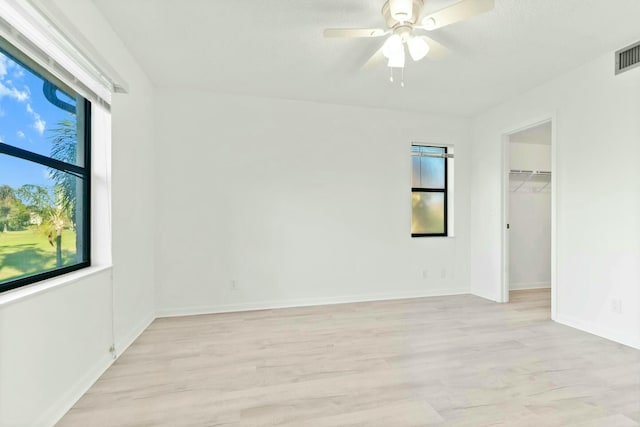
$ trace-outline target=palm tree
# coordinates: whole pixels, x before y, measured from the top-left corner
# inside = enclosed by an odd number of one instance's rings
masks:
[[[41,186],[28,184],[21,187],[17,190],[18,196],[27,203],[30,209],[34,210],[43,217],[44,221],[40,226],[40,228],[48,239],[50,245],[56,248],[56,267],[61,267],[63,263],[62,258],[62,233],[66,226],[70,223],[69,216],[69,205],[66,200],[66,190],[60,185],[55,185],[53,197],[47,189]]]
[[[56,262],[57,267],[62,266],[62,232],[68,224],[74,226],[74,219],[76,218],[77,180],[75,176],[57,169],[50,169],[50,175],[55,183],[54,190],[55,202],[48,212],[49,216],[46,226],[46,230],[49,242],[53,246],[53,237],[55,234]],[[77,160],[77,127],[74,115],[69,118],[61,120],[56,128],[50,130],[51,135],[50,139],[52,144],[51,156],[56,159],[67,163],[76,164]],[[77,232],[76,239],[80,238]]]
[[[62,234],[64,229],[69,226],[73,226],[76,213],[77,182],[75,176],[57,169],[49,168],[49,175],[54,182],[53,193],[41,186],[33,185],[24,185],[18,189],[19,196],[33,209],[37,210],[44,220],[40,227],[49,242],[56,250],[56,267],[62,267],[63,262],[62,255]],[[61,120],[56,128],[49,130],[51,134],[50,139],[52,144],[51,157],[64,162],[74,164],[76,163],[77,143],[77,135],[75,117],[68,119]]]
[[[74,115],[69,119],[65,119],[58,122],[58,127],[50,130],[52,147],[51,150],[51,157],[58,160],[72,164],[77,164],[77,129]],[[76,212],[76,208],[77,182],[75,176],[57,169],[50,169],[50,174],[56,186],[57,191],[56,198],[58,203],[62,204],[64,210],[69,210],[71,218],[75,218]]]
[[[62,260],[62,232],[66,224],[66,220],[67,218],[61,207],[59,207],[50,209],[49,214],[49,218],[45,225],[45,232],[47,235],[50,245],[55,246],[56,249],[56,267],[61,267],[63,263]],[[53,237],[55,232],[55,245]]]

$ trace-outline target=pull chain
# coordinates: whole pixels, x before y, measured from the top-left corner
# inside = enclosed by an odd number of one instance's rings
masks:
[[[404,67],[401,67],[401,77],[400,86],[404,88],[405,87],[404,80]],[[390,73],[389,77],[389,81],[392,83],[394,82],[394,78],[393,73],[394,67],[389,67]]]

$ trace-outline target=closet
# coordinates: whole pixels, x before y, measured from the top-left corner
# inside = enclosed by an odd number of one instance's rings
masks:
[[[509,184],[509,222],[510,226],[509,239],[509,278],[510,290],[545,288],[551,287],[551,125],[548,123],[511,135],[509,142],[510,163]]]

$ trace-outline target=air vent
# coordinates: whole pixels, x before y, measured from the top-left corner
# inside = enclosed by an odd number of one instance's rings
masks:
[[[616,57],[616,75],[634,68],[640,66],[640,42],[634,44],[623,49],[619,50],[615,53]]]

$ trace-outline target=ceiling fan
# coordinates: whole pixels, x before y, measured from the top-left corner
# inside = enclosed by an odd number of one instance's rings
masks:
[[[490,11],[494,8],[495,0],[463,0],[437,12],[422,17],[425,0],[386,0],[382,8],[382,13],[387,29],[379,28],[324,29],[324,36],[330,38],[360,38],[381,37],[389,35],[381,48],[381,52],[387,60],[388,68],[405,68],[405,44],[412,59],[417,62],[422,59],[429,53],[431,40],[424,35],[420,35],[419,31],[433,31],[452,24],[468,19],[480,14]]]

